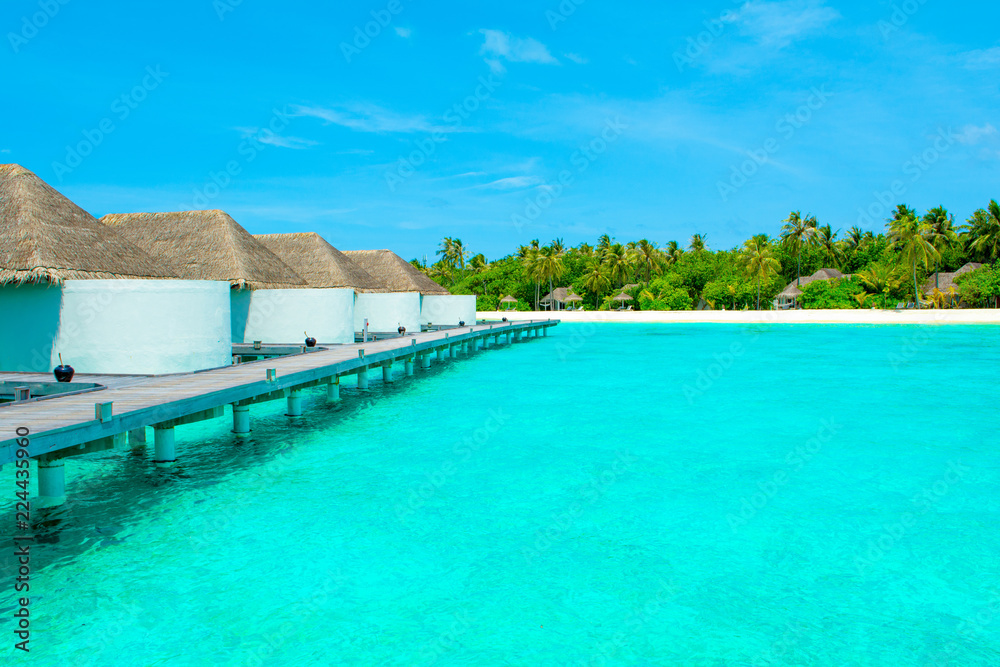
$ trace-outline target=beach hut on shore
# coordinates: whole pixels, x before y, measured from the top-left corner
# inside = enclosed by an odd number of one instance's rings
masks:
[[[817,281],[840,279],[850,280],[853,276],[844,274],[838,270],[833,268],[823,268],[818,270],[813,274],[809,276],[804,276],[790,283],[783,291],[778,294],[773,303],[774,309],[783,310],[798,308],[798,299],[802,296],[803,292],[802,288],[811,283]]]
[[[346,255],[379,283],[379,292],[358,294],[355,312],[355,329],[361,331],[365,318],[369,320],[369,330],[375,332],[392,332],[402,325],[409,331],[420,331],[422,325],[434,325],[457,326],[461,321],[472,325],[476,320],[476,296],[455,296],[425,275],[410,263],[389,250],[371,250],[367,251],[346,251]]]
[[[222,210],[162,213],[140,213],[108,215],[100,221],[118,231],[121,235],[153,256],[162,258],[174,264],[181,277],[188,279],[223,281],[229,284],[229,326],[231,343],[247,343],[258,341],[269,344],[300,344],[305,338],[305,331],[317,331],[322,318],[316,310],[316,294],[309,293],[306,281]]]
[[[314,305],[306,311],[311,320],[309,334],[317,338],[320,343],[353,343],[355,339],[355,328],[354,315],[356,294],[372,293],[379,289],[379,283],[359,266],[316,233],[293,233],[289,234],[257,235],[253,237],[283,261],[305,280],[310,289],[296,299],[296,305],[304,306],[303,301],[310,300]]]
[[[108,228],[23,166],[0,164],[0,308],[5,326],[0,327],[0,371],[49,373],[58,364],[59,355],[79,374],[160,374],[197,371],[231,364],[231,345],[225,320],[229,311],[228,286],[219,282],[177,279],[177,270],[169,261],[146,252]]]

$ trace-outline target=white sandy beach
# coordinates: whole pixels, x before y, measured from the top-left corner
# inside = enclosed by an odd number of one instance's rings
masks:
[[[638,323],[731,323],[774,324],[924,324],[933,325],[956,324],[1000,324],[1000,309],[924,310],[911,310],[903,311],[870,310],[800,310],[778,311],[618,311],[512,312],[478,312],[477,317],[481,320],[499,320],[505,316],[512,321],[553,319],[565,322]]]

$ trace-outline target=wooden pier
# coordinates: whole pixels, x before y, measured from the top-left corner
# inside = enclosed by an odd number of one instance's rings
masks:
[[[356,376],[359,388],[367,389],[369,373],[381,371],[383,381],[394,381],[393,363],[404,362],[406,375],[413,375],[417,365],[428,369],[433,359],[437,361],[497,345],[514,343],[528,337],[543,336],[559,322],[549,320],[487,324],[416,334],[387,340],[330,347],[326,350],[257,361],[207,371],[178,375],[132,378],[102,390],[0,406],[0,466],[16,461],[19,433],[29,432],[27,454],[38,461],[40,496],[64,496],[63,458],[127,446],[126,433],[135,445],[145,441],[146,427],[154,428],[156,465],[167,466],[174,462],[174,427],[224,416],[225,405],[233,406],[234,434],[249,433],[249,407],[256,403],[275,400],[287,400],[289,416],[301,415],[302,392],[308,388],[325,387],[329,399],[338,401],[341,377]]]

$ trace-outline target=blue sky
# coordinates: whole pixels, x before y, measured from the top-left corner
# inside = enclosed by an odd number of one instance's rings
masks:
[[[535,238],[576,244],[608,233],[621,240],[682,241],[700,231],[714,249],[731,248],[756,232],[776,234],[788,212],[798,208],[837,228],[881,228],[889,207],[902,201],[923,210],[943,203],[962,220],[1000,194],[1000,48],[998,3],[772,1],[685,3],[583,0],[540,2],[428,2],[385,0],[280,5],[253,0],[178,0],[169,4],[9,0],[2,13],[6,131],[0,137],[0,161],[24,164],[96,216],[108,213],[223,208],[253,233],[317,231],[340,249],[389,247],[407,258],[432,256],[442,236],[454,236],[492,260]]]

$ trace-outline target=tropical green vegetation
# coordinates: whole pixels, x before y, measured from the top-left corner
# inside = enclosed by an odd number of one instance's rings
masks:
[[[561,286],[584,299],[578,307],[608,310],[622,306],[621,293],[631,298],[628,304],[640,310],[690,310],[700,305],[718,309],[768,309],[785,286],[795,282],[803,292],[797,301],[803,308],[851,308],[894,307],[898,302],[915,303],[922,307],[995,306],[1000,302],[1000,205],[993,201],[959,226],[947,209],[939,206],[922,214],[903,204],[897,207],[882,234],[853,227],[843,233],[797,210],[789,213],[776,237],[760,233],[735,249],[712,251],[707,236],[695,233],[686,248],[674,240],[661,247],[647,239],[623,243],[605,234],[593,245],[586,243],[568,248],[560,238],[543,245],[537,239],[506,257],[490,262],[482,254],[471,254],[459,239],[445,237],[437,251],[438,260],[429,266],[413,260],[413,264],[456,294],[476,294],[479,310],[497,310],[505,295],[517,298],[517,310],[538,310],[545,294]],[[984,268],[958,277],[953,287],[924,294],[924,284],[936,272],[953,272],[970,262],[984,263]],[[836,268],[848,278],[807,282],[803,280],[821,268]]]

